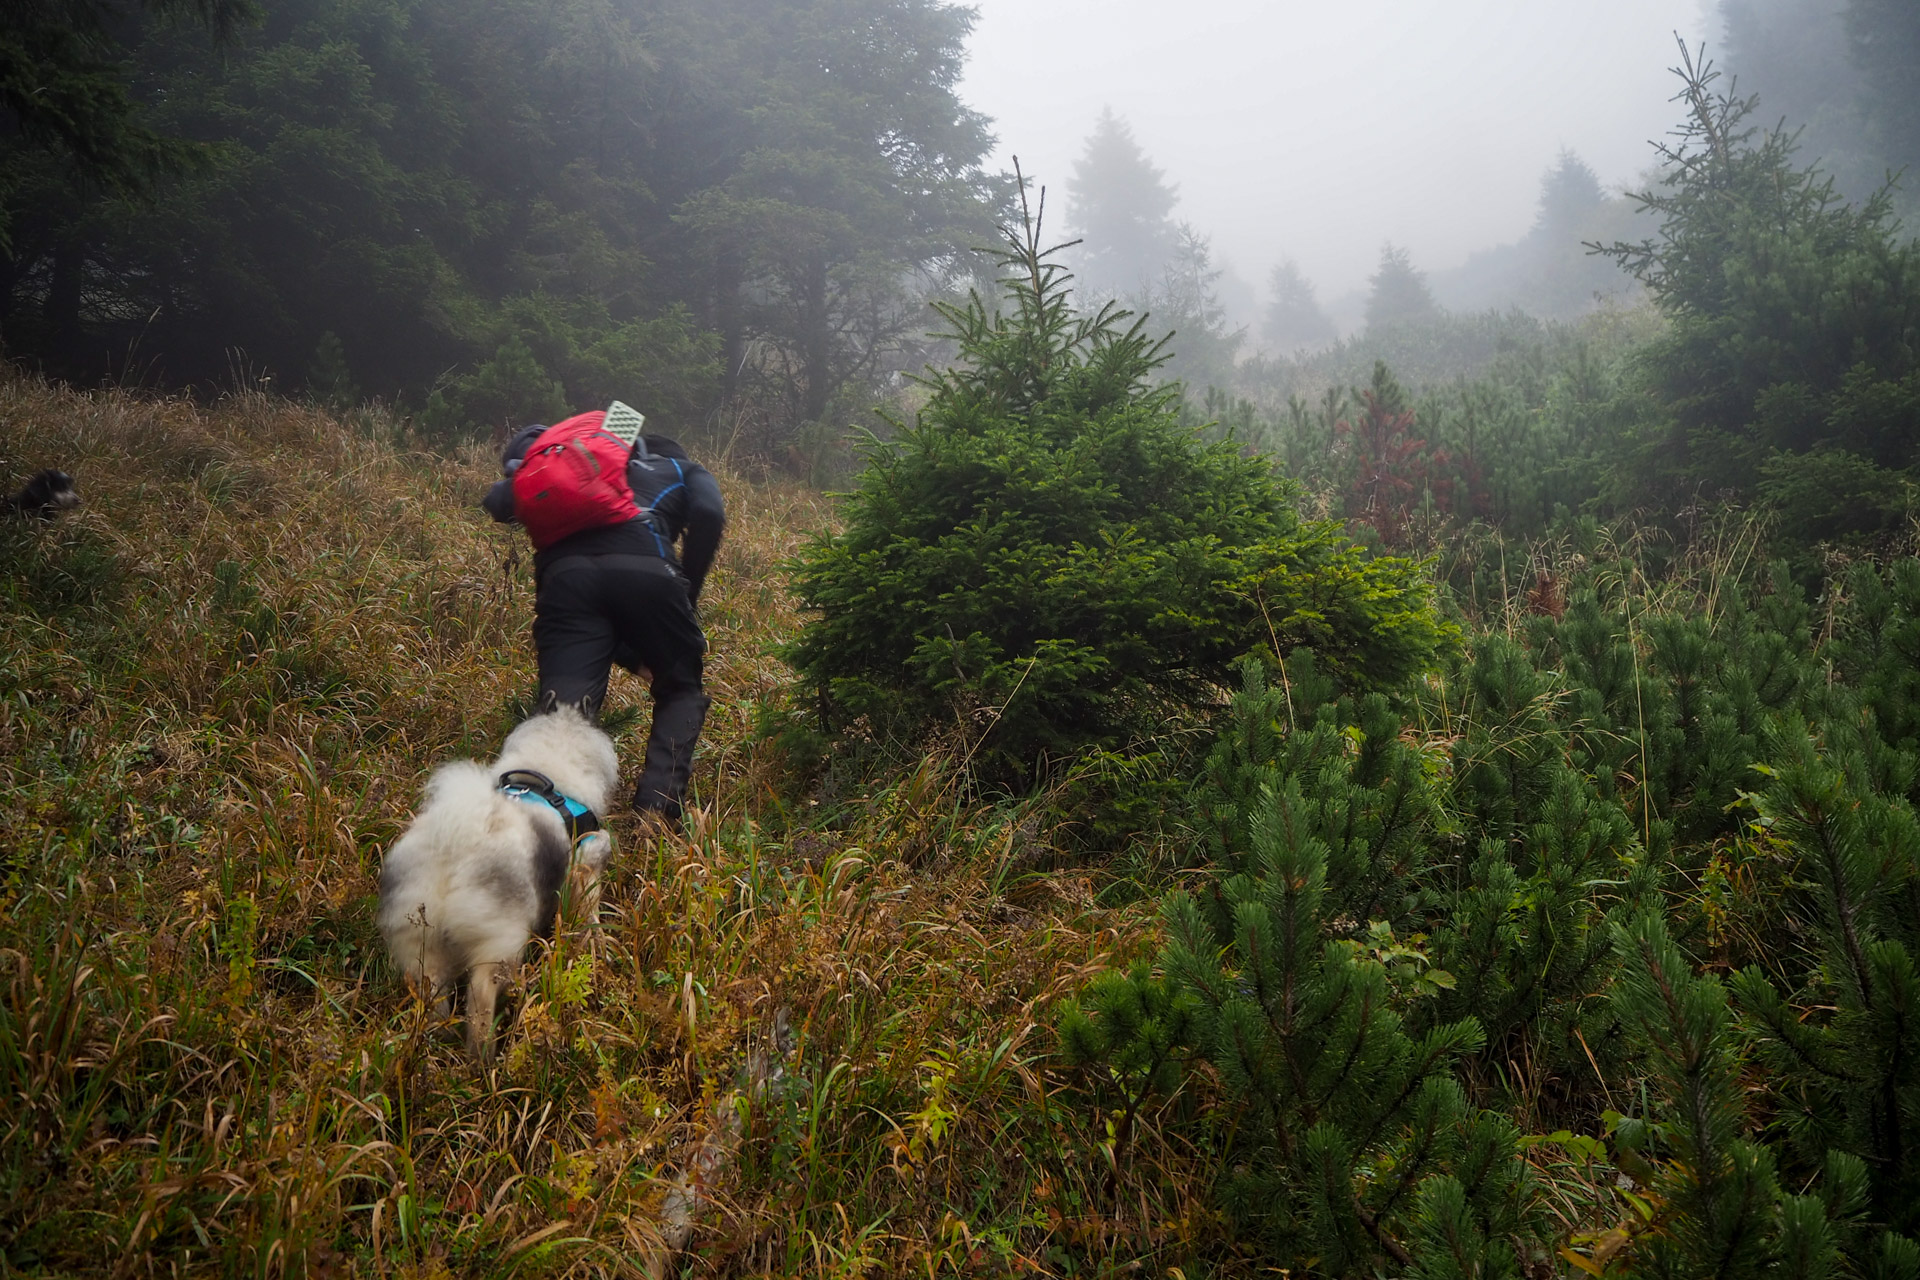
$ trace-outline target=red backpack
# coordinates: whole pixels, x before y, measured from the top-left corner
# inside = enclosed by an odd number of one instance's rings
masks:
[[[544,549],[582,530],[631,521],[642,516],[626,475],[632,447],[604,429],[605,411],[593,411],[573,416],[547,429],[529,446],[522,466],[511,476],[516,518],[526,529],[536,549]]]

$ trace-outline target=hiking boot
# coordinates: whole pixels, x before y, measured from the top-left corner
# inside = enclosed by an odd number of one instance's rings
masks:
[[[649,840],[662,836],[680,836],[683,830],[679,815],[657,807],[636,803],[634,810],[639,826],[639,839]]]

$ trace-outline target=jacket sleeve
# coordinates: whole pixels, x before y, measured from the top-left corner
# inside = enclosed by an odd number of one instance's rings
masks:
[[[515,501],[511,485],[512,476],[530,448],[549,429],[544,425],[535,424],[523,427],[509,440],[502,453],[501,464],[506,477],[492,486],[480,504],[497,523],[512,523],[515,519]]]
[[[515,518],[515,502],[511,480],[504,479],[492,485],[480,504],[496,522],[511,523]]]
[[[696,463],[688,468],[685,481],[688,501],[682,536],[681,563],[689,582],[691,599],[697,603],[706,576],[721,543],[726,521],[724,504],[717,481],[710,472]]]

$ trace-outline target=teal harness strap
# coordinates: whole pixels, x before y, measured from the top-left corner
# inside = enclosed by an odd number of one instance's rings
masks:
[[[591,809],[579,801],[560,792],[546,775],[532,770],[511,770],[501,775],[498,781],[498,790],[508,797],[549,807],[562,818],[570,841],[577,841],[581,836],[601,829],[600,821]]]

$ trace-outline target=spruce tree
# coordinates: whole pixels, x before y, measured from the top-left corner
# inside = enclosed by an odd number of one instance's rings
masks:
[[[307,390],[317,402],[338,412],[347,408],[358,399],[358,390],[352,379],[351,368],[343,342],[337,334],[330,330],[322,333],[307,371]]]
[[[1437,320],[1441,314],[1428,286],[1424,273],[1412,266],[1408,250],[1389,244],[1383,248],[1379,266],[1371,278],[1365,316],[1368,331],[1415,326]]]
[[[32,146],[57,152],[74,161],[95,181],[123,190],[138,189],[163,172],[179,169],[201,157],[192,147],[154,130],[130,92],[121,59],[123,37],[145,15],[163,19],[193,18],[210,29],[220,41],[260,13],[255,0],[33,0],[0,8],[0,117],[9,120],[12,132]],[[0,203],[0,249],[5,248],[6,206]]]
[[[1846,21],[1854,64],[1862,75],[1864,105],[1891,168],[1904,169],[1911,176],[1920,166],[1920,87],[1916,86],[1913,68],[1920,60],[1920,12],[1902,0],[1847,0]]]
[[[1554,240],[1568,240],[1588,222],[1605,201],[1605,194],[1594,171],[1573,152],[1564,150],[1542,178],[1535,228]]]
[[[509,431],[528,422],[553,422],[566,415],[568,403],[563,385],[551,377],[519,334],[511,333],[487,362],[446,390],[436,391],[427,406],[427,420],[446,424],[453,429],[463,426],[489,432]]]
[[[1589,253],[1583,242],[1608,233],[1626,212],[1623,203],[1609,198],[1592,169],[1573,152],[1564,150],[1543,176],[1534,224],[1522,244],[1531,277],[1520,298],[1527,308],[1542,316],[1575,317],[1591,310],[1596,295],[1620,291],[1629,283],[1613,263]]]
[[[1920,408],[1920,354],[1910,337],[1920,326],[1920,244],[1901,240],[1892,221],[1889,188],[1854,206],[1843,201],[1819,169],[1797,163],[1795,135],[1778,128],[1762,131],[1752,121],[1759,102],[1719,88],[1719,72],[1683,49],[1682,96],[1690,114],[1675,145],[1661,147],[1661,184],[1634,197],[1661,222],[1654,237],[1604,249],[1643,282],[1673,323],[1643,359],[1664,420],[1639,438],[1639,463],[1622,478],[1671,501],[1692,486],[1745,495],[1763,494],[1793,517],[1830,524],[1808,530],[1818,536],[1867,535],[1886,522],[1886,501],[1864,504],[1854,516],[1807,485],[1806,468],[1840,462],[1848,486],[1874,488],[1876,471],[1900,471],[1916,462],[1911,425]]]
[[[943,307],[961,354],[955,367],[929,375],[927,405],[892,443],[873,442],[842,533],[814,542],[796,567],[801,597],[815,615],[787,651],[825,714],[817,727],[841,739],[919,749],[933,736],[960,734],[981,777],[1022,786],[1048,765],[1094,748],[1119,749],[1212,714],[1235,660],[1261,646],[1312,647],[1329,669],[1358,688],[1394,685],[1427,663],[1445,637],[1413,563],[1366,556],[1332,525],[1301,520],[1292,485],[1231,443],[1207,444],[1180,420],[1171,391],[1149,385],[1161,353],[1138,323],[1126,328],[1113,309],[1080,315],[1071,308],[1066,273],[1040,245],[1037,220],[1009,238],[1003,309],[976,294],[966,306]]]
[[[1170,215],[1178,200],[1176,187],[1168,183],[1163,170],[1154,165],[1134,138],[1130,125],[1108,108],[1104,107],[1069,180],[1069,223],[1082,242],[1077,271],[1085,289],[1096,301],[1143,293],[1154,286],[1177,255],[1180,234]]]
[[[1288,259],[1273,268],[1268,279],[1268,300],[1261,335],[1277,354],[1291,354],[1304,349],[1313,349],[1330,345],[1338,336],[1335,326],[1320,304],[1311,281],[1306,278],[1295,261]]]
[[[1191,402],[1211,390],[1232,385],[1236,354],[1244,341],[1245,330],[1231,328],[1216,288],[1224,270],[1214,265],[1210,240],[1185,222],[1176,226],[1174,251],[1158,280],[1125,298],[1126,304],[1142,313],[1151,331],[1167,333],[1167,359],[1157,372],[1159,377],[1180,383]]]

